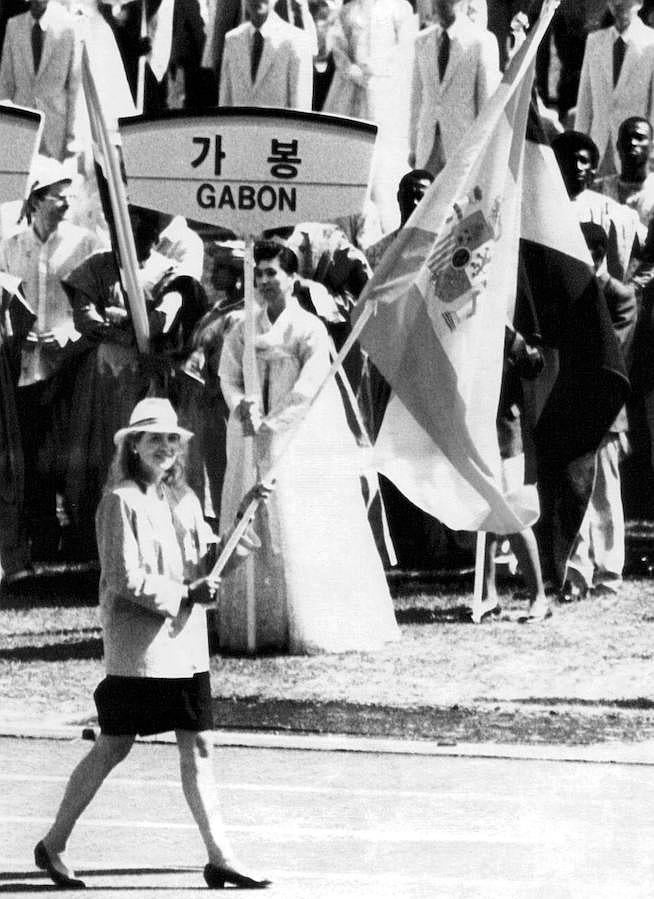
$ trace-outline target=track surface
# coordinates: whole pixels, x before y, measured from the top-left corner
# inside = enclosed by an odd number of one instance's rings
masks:
[[[649,899],[654,895],[654,766],[439,757],[268,749],[216,748],[215,767],[230,832],[243,859],[275,880],[266,896],[288,899],[355,897],[362,899],[471,899],[519,899],[573,897]],[[68,851],[95,896],[159,897],[206,895],[201,874],[203,849],[180,792],[175,745],[168,744],[137,744],[129,758],[112,776],[80,822]],[[81,741],[0,738],[0,892],[28,895],[51,890],[49,883],[32,865],[32,847],[46,829],[72,767],[90,745]]]

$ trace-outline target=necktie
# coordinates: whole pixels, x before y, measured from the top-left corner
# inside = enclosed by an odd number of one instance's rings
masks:
[[[439,80],[442,81],[448,65],[450,50],[450,38],[447,31],[443,29],[439,45],[438,60]]]
[[[619,78],[626,51],[626,44],[622,37],[618,36],[613,45],[613,86],[616,86]]]
[[[262,399],[264,416],[269,414],[270,410],[270,362],[264,362],[264,371],[262,389]]]
[[[32,29],[31,38],[34,67],[35,74],[38,71],[41,59],[43,43],[43,32],[38,22],[34,22]]]
[[[251,78],[253,84],[255,82],[263,48],[264,40],[259,29],[255,29],[253,37],[251,60]]]
[[[296,27],[302,29],[304,28],[304,23],[301,5],[295,0],[278,0],[274,8],[278,15],[286,21],[292,24]]]
[[[293,20],[292,24],[299,29],[303,29],[304,25],[301,6],[295,0],[291,0],[291,2],[289,5],[292,12]],[[290,22],[290,18],[288,21]]]

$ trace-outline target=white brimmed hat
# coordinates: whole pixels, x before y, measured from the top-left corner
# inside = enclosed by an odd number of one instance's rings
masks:
[[[30,225],[32,217],[31,198],[34,193],[58,184],[71,185],[73,179],[63,164],[56,160],[45,156],[37,156],[29,175],[18,224],[25,218]]]
[[[118,430],[114,436],[114,444],[118,445],[128,434],[143,432],[178,434],[184,440],[188,440],[193,436],[193,432],[179,426],[177,416],[168,399],[155,397],[147,397],[136,404],[130,416],[129,425]]]
[[[43,156],[38,156],[30,172],[28,183],[28,190],[29,194],[60,183],[72,184],[72,177],[64,164],[52,158]]]

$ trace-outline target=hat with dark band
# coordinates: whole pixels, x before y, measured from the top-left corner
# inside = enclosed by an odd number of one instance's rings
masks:
[[[118,430],[114,436],[114,444],[118,445],[127,435],[144,432],[172,434],[178,434],[182,440],[188,440],[193,436],[193,432],[179,426],[177,416],[169,400],[157,397],[147,397],[136,404],[130,416],[129,425]]]

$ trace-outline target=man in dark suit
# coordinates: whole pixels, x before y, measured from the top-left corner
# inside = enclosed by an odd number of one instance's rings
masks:
[[[135,103],[138,99],[139,61],[141,56],[146,56],[143,112],[151,113],[170,108],[196,108],[207,104],[203,84],[201,65],[205,42],[205,33],[198,0],[146,0],[147,37],[141,37],[141,3],[127,3],[115,12],[104,3],[102,11],[114,32]]]

